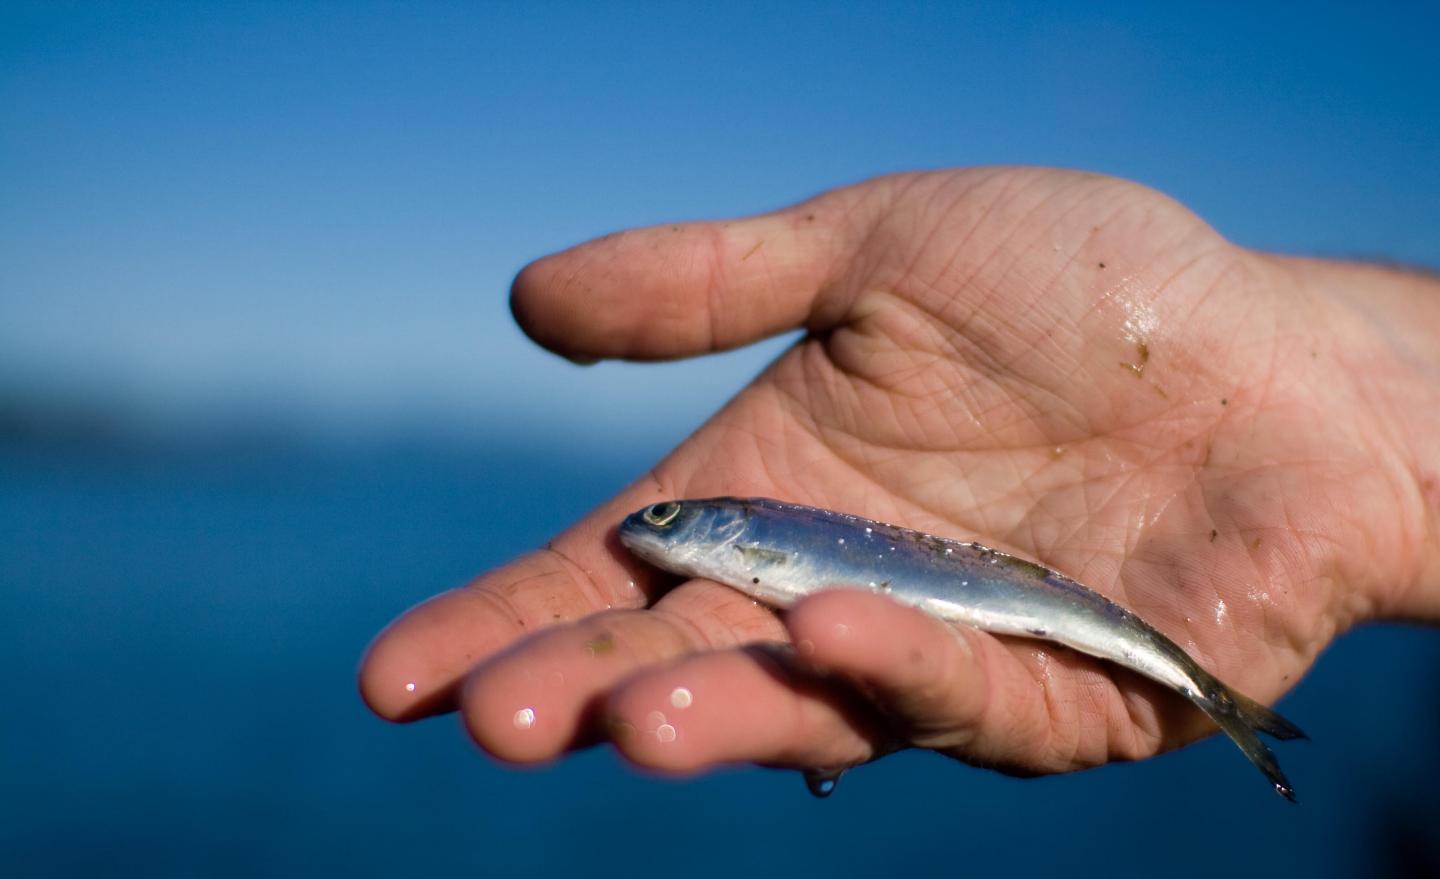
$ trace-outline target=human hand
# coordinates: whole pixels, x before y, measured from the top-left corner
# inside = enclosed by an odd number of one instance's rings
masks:
[[[575,359],[665,359],[730,348],[801,326],[810,333],[647,475],[541,549],[409,611],[376,639],[361,668],[361,693],[379,715],[401,721],[459,708],[475,741],[502,760],[535,763],[605,738],[641,766],[688,771],[737,760],[793,767],[849,767],[906,744],[1019,773],[1057,772],[1158,753],[1211,731],[1205,718],[1180,698],[1126,671],[1052,645],[954,629],[875,595],[833,591],[804,600],[781,618],[725,587],[698,580],[677,585],[626,555],[613,534],[622,516],[657,500],[720,495],[767,496],[840,510],[995,547],[1042,562],[1135,610],[1233,688],[1268,703],[1294,683],[1337,632],[1374,616],[1433,618],[1440,613],[1440,365],[1440,293],[1421,301],[1403,291],[1422,282],[1375,270],[1278,259],[1235,247],[1173,201],[1133,184],[1093,175],[1032,169],[983,169],[879,178],[764,217],[621,232],[536,262],[516,279],[513,304],[520,325],[541,344]],[[778,639],[801,645],[798,662],[739,646]]]

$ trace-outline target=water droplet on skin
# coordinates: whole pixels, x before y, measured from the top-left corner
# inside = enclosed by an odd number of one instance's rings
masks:
[[[405,684],[405,690],[408,692],[414,692],[416,689],[416,684],[413,682],[409,682]]]
[[[520,730],[527,730],[533,727],[535,720],[535,713],[533,709],[527,707],[516,711],[512,720],[514,727]]]
[[[1052,681],[1051,659],[1050,654],[1042,649],[1034,650],[1034,656],[1040,668],[1041,673],[1037,682],[1043,690]]]
[[[818,798],[824,798],[829,796],[833,793],[844,770],[821,770],[812,769],[802,771],[807,788],[812,795]]]
[[[1218,599],[1215,611],[1215,620],[1217,625],[1223,625],[1228,615],[1228,609],[1224,599]]]
[[[682,686],[674,689],[670,695],[670,702],[672,706],[678,709],[684,709],[689,707],[693,702],[693,693],[687,688]]]
[[[1132,280],[1128,278],[1122,283],[1122,292],[1132,294],[1121,300],[1122,306],[1126,312],[1126,319],[1124,324],[1125,336],[1128,341],[1138,342],[1154,334],[1159,325],[1158,317],[1150,304],[1139,301],[1138,297],[1134,297],[1132,290],[1123,289],[1125,287],[1133,287]]]
[[[658,740],[663,743],[669,743],[675,741],[677,734],[675,727],[667,723],[659,726],[656,731],[656,735]]]
[[[647,725],[651,727],[657,727],[666,723],[667,719],[663,712],[657,710],[649,713],[646,718]]]

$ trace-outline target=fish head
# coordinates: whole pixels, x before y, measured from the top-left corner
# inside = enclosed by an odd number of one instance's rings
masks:
[[[746,518],[743,506],[718,500],[674,500],[652,504],[627,516],[619,527],[619,540],[636,556],[664,570],[689,576],[711,576],[716,561],[724,556],[745,528]]]

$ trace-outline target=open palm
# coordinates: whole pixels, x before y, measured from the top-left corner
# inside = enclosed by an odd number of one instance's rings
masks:
[[[1397,447],[1360,414],[1372,403],[1351,372],[1373,342],[1340,319],[1340,307],[1305,286],[1295,265],[1233,246],[1182,207],[1143,187],[1093,175],[1029,169],[986,169],[879,178],[761,218],[623,232],[534,263],[515,282],[515,315],[538,342],[574,358],[654,359],[703,354],[802,326],[810,332],[648,475],[541,549],[410,611],[377,639],[361,670],[364,697],[380,715],[405,720],[459,707],[475,740],[501,759],[538,762],[606,737],[641,765],[686,771],[733,760],[805,767],[846,767],[909,744],[1017,772],[1051,772],[1150,755],[1206,733],[1209,723],[1183,700],[1123,670],[1048,644],[956,630],[872,594],[833,591],[804,601],[781,618],[727,588],[698,580],[677,585],[629,557],[613,537],[621,516],[656,500],[720,495],[767,496],[841,510],[998,547],[1056,568],[1138,612],[1236,690],[1269,702],[1294,683],[1338,631],[1389,606],[1397,591],[1418,580],[1425,537],[1394,511],[1411,471]],[[789,639],[797,659],[742,645]]]

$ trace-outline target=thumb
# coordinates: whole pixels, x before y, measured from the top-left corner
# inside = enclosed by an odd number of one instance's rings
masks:
[[[834,191],[777,212],[740,220],[657,226],[612,234],[536,261],[521,271],[512,285],[511,308],[520,327],[539,344],[574,360],[617,358],[645,360],[684,357],[733,348],[799,327],[823,328],[839,320],[848,306],[830,291],[861,236],[865,213],[863,185]]]

